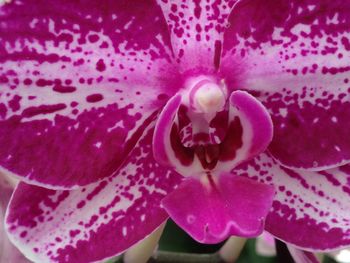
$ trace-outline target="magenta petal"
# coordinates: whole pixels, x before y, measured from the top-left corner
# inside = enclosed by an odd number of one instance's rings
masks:
[[[266,219],[265,229],[276,237],[299,248],[310,251],[324,251],[342,248],[350,246],[350,204],[349,200],[350,196],[350,169],[345,169],[349,167],[342,167],[320,172],[293,170],[288,169],[281,166],[274,160],[266,154],[261,154],[248,164],[238,167],[234,171],[234,173],[242,176],[248,176],[257,180],[262,183],[273,184],[277,192],[270,212]]]
[[[224,171],[229,172],[239,164],[252,158],[266,149],[271,141],[273,134],[273,123],[266,109],[258,100],[248,93],[244,91],[233,91],[229,100],[230,104],[230,108],[229,112],[230,116],[230,121],[229,128],[221,146],[221,154],[216,169],[220,172]],[[238,144],[237,140],[241,140]],[[239,124],[237,126],[237,120]],[[239,131],[241,128],[241,134]]]
[[[237,235],[247,237],[253,237],[258,235],[263,231],[264,219],[270,209],[274,193],[273,187],[258,183],[243,177],[234,176],[226,174],[222,174],[219,178],[209,177],[204,176],[200,179],[190,178],[185,181],[173,192],[165,197],[162,202],[164,207],[172,219],[197,241],[204,243],[217,243],[222,241],[232,235]]]
[[[172,46],[176,57],[182,71],[203,69],[207,71],[212,71],[219,66],[222,48],[222,42],[225,29],[228,25],[228,17],[234,4],[238,0],[215,1],[217,0],[198,0],[200,1],[184,0],[183,1],[171,0],[167,1],[157,0],[162,9],[170,30]]]
[[[181,179],[179,175],[161,167],[153,160],[151,149],[152,132],[148,132],[146,136],[133,151],[126,163],[116,175],[102,181],[77,190],[65,191],[55,191],[21,183],[16,190],[8,211],[7,226],[11,239],[26,256],[36,262],[89,262],[101,260],[119,254],[148,235],[167,219],[168,215],[160,206],[161,199],[178,184]]]
[[[243,123],[245,135],[249,141],[249,150],[247,154],[247,159],[248,159],[265,150],[268,146],[272,139],[273,135],[273,124],[271,118],[266,110],[262,104],[251,95],[249,93],[242,91],[234,91],[231,95],[230,99],[231,107],[235,108],[238,116],[239,116]]]
[[[149,123],[149,117],[163,104],[166,97],[173,94],[172,83],[169,79],[171,48],[166,24],[159,6],[152,1],[108,1],[42,1],[38,0],[19,1],[15,0],[0,7],[0,89],[0,164],[4,169],[24,178],[31,183],[61,189],[67,189],[88,184],[111,175],[119,166]]]
[[[1,173],[0,175],[0,262],[5,263],[25,263],[29,262],[20,252],[9,240],[5,231],[4,226],[5,211],[13,191],[13,188]]]
[[[170,165],[174,168],[181,165],[176,157],[177,152],[174,151],[171,147],[171,133],[174,121],[179,108],[181,104],[182,99],[181,95],[177,94],[169,100],[158,117],[157,122],[155,129],[153,141],[153,148],[154,156],[157,161],[158,162],[163,165]]]
[[[262,102],[271,114],[274,124],[274,139],[269,148],[273,156],[286,167],[318,170],[327,169],[344,164],[350,161],[350,141],[348,137],[350,126],[349,58],[350,54],[350,3],[346,1],[312,0],[308,1],[286,0],[247,0],[238,2],[231,14],[229,21],[231,26],[227,29],[225,37],[224,56],[222,63],[222,72],[229,77],[228,86],[249,90]]]
[[[301,250],[291,245],[287,245],[288,249],[293,258],[295,263],[319,263],[319,261],[314,254],[311,253],[306,251]]]

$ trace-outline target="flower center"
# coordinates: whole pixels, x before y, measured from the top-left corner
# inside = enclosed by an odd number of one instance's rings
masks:
[[[240,163],[249,159],[266,149],[272,138],[272,121],[265,107],[255,98],[247,92],[237,90],[232,92],[228,99],[227,88],[224,81],[218,81],[212,77],[202,76],[197,78],[189,79],[182,90],[170,99],[162,111],[156,124],[153,141],[153,151],[155,159],[160,163],[171,166],[184,176],[194,176],[202,174],[219,174],[223,172],[229,172]]]

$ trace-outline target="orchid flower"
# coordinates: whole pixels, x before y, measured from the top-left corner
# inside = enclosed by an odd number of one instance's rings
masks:
[[[26,257],[35,262],[85,262],[100,261],[121,253],[149,235],[170,217],[198,242],[217,243],[231,236],[255,237],[264,230],[295,247],[310,251],[322,251],[350,245],[350,186],[350,141],[348,137],[350,122],[349,70],[350,42],[350,3],[338,0],[205,0],[117,0],[94,1],[90,0],[13,0],[0,6],[0,159],[1,171],[22,180],[15,190],[7,211],[6,226],[10,239]]]

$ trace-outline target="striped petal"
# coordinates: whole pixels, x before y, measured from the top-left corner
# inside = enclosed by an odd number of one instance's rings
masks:
[[[166,24],[160,8],[151,0],[130,2],[105,0],[96,2],[91,0],[75,1],[14,0],[0,7],[0,146],[0,163],[4,171],[21,177],[31,183],[57,189],[67,189],[88,184],[113,174],[135,144],[149,122],[149,118],[163,103],[168,93],[172,94],[169,77],[170,45]]]
[[[152,131],[147,131],[145,136],[133,150],[126,163],[115,175],[102,181],[77,190],[70,190],[56,191],[21,183],[17,188],[10,204],[7,219],[7,228],[11,239],[27,257],[35,262],[90,262],[102,260],[119,254],[148,235],[167,219],[167,215],[164,210],[160,208],[160,200],[179,183],[180,176],[159,166],[153,159],[151,149]]]
[[[180,65],[180,71],[193,71],[210,72],[219,66],[220,61],[224,29],[229,24],[227,20],[233,6],[237,0],[226,0],[222,1],[212,0],[198,0],[194,1],[186,0],[181,1],[173,0],[158,0],[159,5],[161,6],[168,24],[171,37],[171,41],[174,52]]]
[[[3,174],[0,174],[0,262],[5,262],[27,263],[29,262],[9,240],[6,234],[4,227],[4,221],[6,208],[10,199],[14,187],[7,179]]]
[[[350,161],[350,141],[347,136],[350,126],[349,58],[350,54],[350,3],[346,1],[312,0],[303,1],[293,0],[289,1],[279,0],[243,0],[236,5],[229,19],[231,27],[226,31],[222,70],[229,78],[228,85],[249,91],[261,100],[272,116],[274,124],[274,139],[269,148],[270,152],[279,162],[288,167],[315,170],[327,169],[341,165]]]
[[[348,200],[350,195],[350,189],[349,185],[350,177],[350,168],[346,166],[325,171],[319,172],[296,170],[291,170],[283,167],[266,154],[261,154],[251,162],[234,170],[234,173],[244,176],[248,176],[261,182],[274,185],[277,193],[273,203],[272,208],[266,220],[265,230],[285,242],[305,250],[312,251],[325,251],[345,247],[350,245],[350,204]]]

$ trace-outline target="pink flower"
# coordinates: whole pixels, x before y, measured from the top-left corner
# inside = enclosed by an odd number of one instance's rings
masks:
[[[232,235],[251,237],[259,235],[264,229],[285,242],[310,251],[321,251],[350,245],[349,217],[350,143],[348,136],[350,122],[349,81],[350,29],[350,3],[334,0],[262,0],[222,1],[118,0],[91,1],[15,0],[0,7],[0,162],[2,171],[22,179],[9,205],[6,225],[11,239],[30,260],[41,262],[84,262],[101,260],[119,254],[148,235],[170,216],[197,241],[214,244]]]

